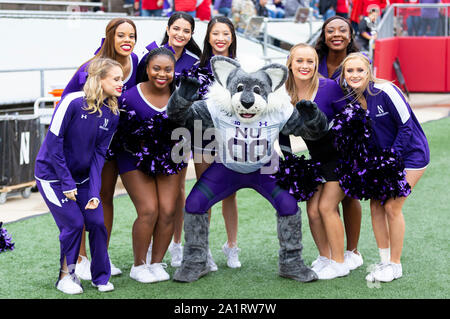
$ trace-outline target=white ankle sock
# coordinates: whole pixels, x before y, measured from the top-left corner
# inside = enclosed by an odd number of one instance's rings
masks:
[[[390,261],[390,248],[379,248],[379,252],[380,258],[382,263],[389,263]]]

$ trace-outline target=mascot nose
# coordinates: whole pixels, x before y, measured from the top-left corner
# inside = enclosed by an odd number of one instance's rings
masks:
[[[255,100],[252,94],[245,94],[245,91],[241,96],[241,102],[242,106],[248,109],[254,105]]]
[[[253,106],[254,102],[255,101],[251,101],[245,102],[247,101],[241,101],[241,104],[247,109],[248,109]]]

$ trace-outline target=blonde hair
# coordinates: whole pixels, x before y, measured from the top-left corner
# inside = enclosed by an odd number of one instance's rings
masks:
[[[374,96],[381,92],[374,93],[371,89],[369,83],[390,83],[395,86],[395,84],[389,81],[382,79],[376,78],[373,73],[370,60],[367,56],[359,52],[355,52],[350,54],[342,61],[341,66],[342,70],[341,75],[339,82],[342,89],[347,93],[345,97],[348,98],[353,98],[352,102],[358,102],[363,95],[364,91],[367,89],[368,94]],[[355,92],[350,88],[348,86],[345,80],[345,74],[346,66],[347,62],[354,59],[358,59],[363,62],[368,71],[367,79],[368,80],[365,88],[359,92]],[[399,89],[400,93],[402,91]]]
[[[319,76],[320,76],[318,71],[319,61],[317,53],[314,47],[304,43],[300,43],[293,46],[290,50],[288,58],[286,65],[289,71],[287,80],[285,84],[286,90],[291,99],[291,103],[294,105],[299,102],[297,86],[296,85],[294,76],[291,68],[293,59],[293,54],[296,49],[301,48],[310,48],[314,53],[315,66],[312,78],[311,79],[311,85],[307,92],[307,99],[311,99],[314,93],[317,89],[319,85]]]
[[[114,96],[106,98],[101,84],[101,80],[105,78],[110,70],[114,67],[120,67],[123,71],[122,65],[117,61],[107,58],[97,58],[92,60],[88,68],[88,77],[83,89],[85,94],[86,101],[88,106],[84,109],[94,113],[99,112],[99,116],[103,115],[101,109],[105,99],[107,98],[107,103],[105,104],[116,116],[119,112],[117,97]]]

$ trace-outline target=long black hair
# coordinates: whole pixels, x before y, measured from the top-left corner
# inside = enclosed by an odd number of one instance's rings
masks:
[[[209,44],[211,30],[216,23],[221,23],[226,24],[229,28],[232,35],[232,41],[230,46],[228,49],[228,53],[230,58],[236,58],[236,53],[237,45],[235,29],[233,24],[230,19],[224,16],[217,16],[209,21],[206,32],[203,45],[203,53],[201,56],[199,66],[204,68],[212,56],[212,48],[210,42]]]
[[[174,12],[171,16],[168,21],[168,29],[176,20],[181,19],[183,19],[189,22],[191,26],[191,32],[193,35],[195,27],[195,21],[193,17],[187,13],[185,12],[179,11],[181,12]],[[191,37],[191,38],[187,44],[186,44],[185,48],[199,57],[203,54],[200,48],[195,41],[192,35]],[[161,43],[161,45],[163,45],[167,43],[169,39],[168,35],[166,30],[164,37]]]
[[[323,24],[320,35],[316,43],[315,48],[317,52],[320,62],[323,57],[328,55],[329,49],[325,41],[325,30],[327,25],[332,21],[338,19],[346,22],[349,28],[350,36],[350,41],[347,47],[347,55],[354,52],[360,52],[359,48],[356,43],[354,37],[354,31],[349,20],[337,15],[327,19]]]
[[[175,68],[176,59],[172,51],[164,47],[160,47],[152,50],[148,53],[145,59],[145,61],[144,68],[145,72],[142,73],[141,77],[138,82],[138,83],[145,82],[149,80],[148,75],[146,71],[149,63],[152,60],[156,57],[161,55],[165,55],[169,57],[173,62]],[[176,87],[175,84],[175,74],[172,81],[170,84],[169,89],[170,87],[170,92],[173,93]]]

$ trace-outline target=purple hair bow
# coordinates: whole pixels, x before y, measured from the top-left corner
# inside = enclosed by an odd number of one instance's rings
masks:
[[[101,40],[101,44],[99,48],[96,48],[98,49],[94,52],[94,56],[95,55],[99,52],[103,45],[105,40],[105,38],[102,38]]]

